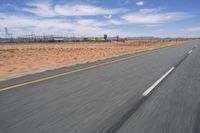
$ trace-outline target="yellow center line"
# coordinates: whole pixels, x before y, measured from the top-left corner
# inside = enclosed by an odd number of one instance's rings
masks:
[[[111,64],[117,62],[127,60],[131,58],[137,57],[140,56],[147,54],[152,53],[158,50],[159,49],[153,49],[155,50],[145,52],[145,53],[135,55],[119,59],[118,59],[111,61],[95,65],[84,68],[79,69],[70,71],[55,75],[42,78],[30,81],[29,81],[22,83],[17,84],[2,88],[0,88],[0,92],[3,91],[9,90],[12,89],[19,87],[20,87],[36,83],[44,81],[51,79],[52,79],[68,75],[75,73],[78,73],[79,72],[88,70],[103,66]]]

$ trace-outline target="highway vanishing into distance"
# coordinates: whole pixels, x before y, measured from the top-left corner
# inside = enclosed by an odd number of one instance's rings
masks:
[[[121,56],[90,63],[45,72],[26,76],[6,81],[0,82],[0,133],[200,133],[200,40],[196,40],[191,42],[138,53]]]

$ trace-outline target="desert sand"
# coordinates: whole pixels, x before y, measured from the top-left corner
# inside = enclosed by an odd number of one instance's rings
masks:
[[[59,43],[30,43],[24,44],[26,43],[15,44],[9,43],[11,44],[0,44],[0,81],[5,80],[24,75],[32,73],[39,72],[46,70],[51,69],[78,64],[93,60],[97,60],[102,58],[114,56],[128,53],[133,52],[155,48],[169,45],[173,45],[177,43],[188,41],[189,40],[184,40],[180,39],[181,40],[138,40],[122,42],[106,42],[102,43],[93,42]]]

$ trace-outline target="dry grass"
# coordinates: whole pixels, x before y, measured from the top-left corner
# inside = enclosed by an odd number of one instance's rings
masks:
[[[75,64],[91,60],[99,59],[99,58],[111,56],[125,53],[132,52],[154,48],[167,45],[172,45],[177,42],[174,40],[136,40],[134,41],[119,42],[95,43],[89,43],[85,42],[81,43],[57,43],[41,44],[37,43],[27,44],[4,44],[0,45],[0,80],[11,78],[17,75],[39,71],[54,68],[60,66],[66,66]],[[178,40],[178,42],[183,42],[187,40]]]

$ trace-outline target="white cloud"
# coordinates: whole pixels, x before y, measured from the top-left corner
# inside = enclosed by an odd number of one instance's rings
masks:
[[[82,26],[95,27],[101,27],[113,25],[120,25],[124,24],[124,21],[119,20],[115,19],[103,20],[89,19],[77,19],[76,21],[78,25]]]
[[[51,33],[67,33],[72,34],[72,33],[92,36],[101,35],[105,33],[114,35],[122,33],[125,34],[124,32],[118,29],[114,29],[107,27],[106,28],[103,26],[119,25],[123,23],[119,20],[111,18],[115,14],[121,13],[126,11],[126,9],[118,8],[111,8],[111,9],[89,5],[69,5],[65,4],[61,5],[57,4],[58,5],[53,5],[50,0],[46,0],[44,1],[27,3],[25,8],[21,8],[16,10],[28,13],[32,13],[35,15],[29,15],[19,14],[9,13],[11,14],[5,13],[0,13],[0,18],[1,20],[0,27],[8,27],[11,32],[18,35],[24,35],[29,34],[34,31],[36,34]],[[94,16],[97,15],[101,15],[107,19],[100,20],[96,18],[91,19],[87,16]],[[72,18],[68,16],[81,16]],[[3,30],[0,31],[1,33]]]
[[[10,32],[19,35],[31,34],[29,33],[34,32],[37,34],[50,33],[62,33],[71,34],[73,33],[81,35],[90,36],[101,36],[106,33],[106,34],[116,36],[114,35],[127,36],[145,35],[146,34],[139,31],[128,32],[130,31],[122,28],[118,25],[133,24],[130,26],[134,26],[134,24],[144,24],[144,26],[149,27],[157,26],[161,23],[171,22],[185,19],[191,17],[191,15],[184,12],[164,12],[160,9],[141,9],[137,12],[132,12],[127,13],[128,10],[123,8],[108,8],[91,5],[85,5],[75,4],[71,5],[67,4],[59,5],[61,4],[54,4],[49,0],[41,0],[40,2],[36,2],[28,3],[25,8],[16,9],[19,12],[6,13],[0,12],[0,28],[8,27]],[[4,30],[0,30],[0,34],[4,34]],[[32,13],[35,15],[26,14],[28,13]],[[134,32],[138,33],[134,35]],[[142,32],[145,30],[140,30]]]
[[[157,27],[161,25],[158,24],[148,24],[144,26],[148,27]]]
[[[32,13],[38,16],[51,17],[52,17],[57,15],[53,8],[52,6],[51,8],[51,3],[45,1],[45,2],[28,3],[26,5],[29,7],[17,9],[19,10]]]
[[[136,5],[140,6],[144,5],[144,2],[143,1],[139,1],[135,3],[137,4]]]
[[[139,12],[144,13],[157,13],[161,11],[161,9],[159,8],[154,9],[156,8],[142,8],[144,9],[139,9]]]
[[[130,23],[135,24],[156,24],[170,22],[181,20],[187,19],[187,18],[191,17],[191,15],[187,13],[183,12],[160,12],[159,10],[155,9],[142,9],[138,12],[135,12],[127,14],[123,16],[122,17],[122,18]]]
[[[76,20],[77,24],[81,26],[85,26],[94,27],[100,27],[108,25],[108,23],[100,21],[94,20],[96,19],[80,19]]]
[[[185,31],[192,32],[200,32],[200,26],[198,27],[192,27],[184,29]]]
[[[20,16],[12,15],[1,13],[1,21],[0,26],[3,27],[9,27],[14,28],[14,27],[18,28],[23,27],[37,27],[43,29],[48,29],[53,27],[60,28],[70,28],[75,25],[70,22],[66,20],[58,19],[52,19],[54,18],[50,19],[40,18],[40,19],[33,17]]]
[[[112,17],[111,13],[110,15],[103,16],[105,17],[103,18],[109,19],[113,18]]]
[[[81,5],[75,4],[77,5],[71,5],[67,4],[61,5],[60,4],[54,5],[49,2],[45,1],[46,2],[40,2],[28,3],[26,8],[19,9],[19,10],[32,13],[38,16],[47,17],[64,16],[86,16],[103,15],[109,15],[123,13],[127,10],[123,8],[112,8],[110,9],[96,6],[92,5]]]
[[[120,25],[125,24],[125,22],[120,20],[115,19],[111,19],[107,21],[109,23],[113,25]]]
[[[106,34],[113,35],[126,35],[122,30],[118,29],[111,29],[107,27],[105,29],[104,26],[114,25],[118,25],[122,23],[118,20],[114,20],[110,19],[107,21],[103,20],[101,21],[94,19],[79,19],[69,20],[58,18],[41,18],[35,17],[19,16],[2,13],[0,13],[0,18],[1,20],[0,27],[8,27],[9,31],[10,32],[19,35],[25,35],[29,34],[33,32],[37,34],[41,34],[45,33],[52,34],[57,33],[70,34],[75,33],[76,35],[95,36],[101,36],[106,33]],[[3,31],[2,29],[1,32]],[[0,33],[3,34],[5,33]]]
[[[114,14],[122,13],[126,10],[125,9],[119,8],[112,9],[108,9],[100,7],[88,5],[77,5],[69,6],[71,5],[66,5],[60,6],[62,5],[56,5],[55,7],[55,11],[58,15],[69,16],[81,16],[98,15],[102,15],[109,14],[107,15]]]

